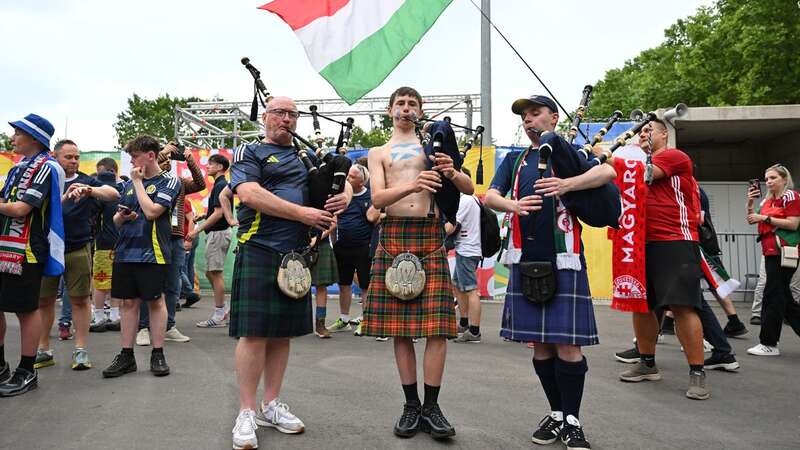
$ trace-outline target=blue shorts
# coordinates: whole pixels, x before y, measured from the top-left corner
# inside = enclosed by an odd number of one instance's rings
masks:
[[[457,289],[462,292],[472,291],[478,287],[477,280],[477,267],[481,260],[481,257],[475,256],[463,256],[457,253],[456,254],[456,258],[455,271],[452,280]]]

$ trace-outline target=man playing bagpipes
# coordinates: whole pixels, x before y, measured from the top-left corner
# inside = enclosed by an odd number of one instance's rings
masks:
[[[444,190],[448,181],[458,191],[470,194],[474,191],[470,178],[455,169],[453,159],[443,153],[432,154],[430,144],[424,151],[415,132],[415,122],[422,117],[422,98],[414,88],[401,87],[391,95],[388,112],[393,121],[393,133],[388,143],[369,151],[369,166],[373,206],[377,209],[385,208],[387,216],[382,222],[379,242],[372,265],[372,277],[364,303],[362,330],[365,335],[394,337],[394,350],[399,373],[406,400],[403,412],[394,429],[395,434],[402,437],[411,437],[421,429],[436,438],[445,438],[455,435],[455,431],[444,416],[437,401],[443,373],[446,351],[446,338],[456,337],[457,330],[449,270],[444,244],[443,212],[434,199],[434,193]],[[427,338],[424,356],[424,404],[420,403],[417,387],[416,358],[412,338]],[[445,141],[445,146],[456,143],[454,139]]]
[[[633,286],[640,286],[643,280],[646,284],[646,308],[642,301],[633,302],[624,309],[632,312],[633,324],[641,360],[631,369],[620,374],[620,380],[628,382],[655,381],[662,378],[654,361],[659,324],[654,311],[661,309],[671,310],[676,320],[676,334],[684,349],[690,368],[689,386],[686,393],[687,398],[702,400],[710,397],[704,370],[703,335],[699,312],[702,308],[702,297],[699,293],[702,275],[698,230],[700,218],[700,206],[698,186],[694,178],[692,161],[685,153],[675,148],[667,148],[668,131],[664,122],[655,117],[640,129],[639,146],[651,156],[652,182],[646,190],[644,245],[645,279],[625,283],[626,292]],[[620,163],[614,167],[629,181],[637,177],[643,183],[641,165]],[[629,211],[633,211],[636,205],[628,202],[625,192],[634,192],[623,189],[623,215],[621,232],[630,227],[623,226]],[[623,252],[623,258],[639,262],[643,255]],[[620,289],[615,272],[615,301]],[[610,152],[605,160],[614,165]],[[614,257],[618,259],[620,254],[615,250]],[[632,242],[630,248],[637,248]]]
[[[287,97],[275,97],[268,102],[262,118],[267,133],[264,142],[240,147],[235,153],[231,173],[230,187],[239,197],[241,203],[238,209],[238,245],[232,283],[229,335],[239,338],[235,358],[240,398],[240,409],[233,432],[233,449],[258,448],[255,431],[258,425],[276,428],[281,432],[291,434],[304,432],[304,425],[278,397],[288,361],[291,338],[312,333],[312,311],[309,291],[311,282],[306,256],[303,252],[309,245],[309,227],[322,230],[329,229],[334,222],[334,216],[345,209],[352,195],[350,188],[324,202],[325,210],[309,207],[309,172],[292,145],[292,139],[299,115],[295,102]],[[264,397],[260,405],[256,406],[256,392],[263,373]],[[316,164],[316,156],[310,154],[301,156],[311,159],[310,164]]]
[[[580,347],[599,343],[580,233],[582,228],[575,214],[565,208],[560,198],[563,194],[601,187],[614,179],[614,172],[607,165],[599,165],[575,177],[563,179],[553,175],[548,157],[551,151],[575,151],[565,140],[553,132],[559,120],[558,110],[554,101],[547,96],[536,95],[515,101],[512,107],[513,113],[521,116],[523,125],[532,145],[526,150],[509,152],[497,170],[485,198],[485,204],[494,210],[506,212],[508,225],[507,249],[500,260],[509,267],[509,279],[502,319],[501,336],[513,341],[534,342],[533,365],[550,405],[551,412],[541,420],[532,437],[533,443],[548,444],[560,438],[571,449],[590,449],[578,419],[588,365]]]

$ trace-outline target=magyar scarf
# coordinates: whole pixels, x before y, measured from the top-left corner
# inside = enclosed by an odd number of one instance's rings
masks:
[[[614,163],[617,175],[615,182],[621,192],[621,214],[619,220],[619,229],[608,228],[608,234],[612,242],[612,268],[613,290],[611,307],[617,310],[631,312],[648,312],[646,285],[645,258],[645,231],[647,186],[645,182],[645,165],[640,161],[615,158]]]

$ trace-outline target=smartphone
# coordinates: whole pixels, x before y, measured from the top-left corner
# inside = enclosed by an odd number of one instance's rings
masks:
[[[124,215],[127,215],[131,213],[132,211],[130,207],[120,204],[117,207],[119,212]]]
[[[749,186],[748,188],[748,192],[751,191],[757,191],[759,198],[762,194],[760,184],[760,180],[758,179],[752,179],[748,181]]]

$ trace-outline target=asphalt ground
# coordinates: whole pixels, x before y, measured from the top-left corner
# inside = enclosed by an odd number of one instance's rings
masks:
[[[532,430],[549,408],[531,365],[531,350],[523,344],[504,342],[498,335],[501,303],[483,305],[482,344],[450,344],[440,403],[458,435],[450,441],[438,442],[423,433],[409,440],[393,437],[392,426],[402,410],[403,396],[393,358],[392,343],[337,332],[333,339],[321,340],[312,335],[294,339],[281,397],[306,424],[306,433],[286,436],[272,429],[259,429],[260,448],[327,449],[363,448],[402,449],[522,449],[541,448],[529,440]],[[178,328],[193,339],[187,343],[168,343],[165,352],[173,373],[162,379],[149,374],[149,347],[136,347],[139,372],[114,379],[103,379],[100,374],[119,350],[119,333],[91,334],[89,349],[95,368],[81,373],[69,369],[72,341],[53,340],[57,365],[39,370],[39,388],[22,396],[0,399],[0,449],[222,449],[231,448],[231,430],[239,407],[233,357],[235,341],[227,336],[227,329],[198,329],[194,324],[211,313],[211,302],[207,296],[197,307],[178,312]],[[657,360],[663,374],[662,381],[629,384],[618,381],[618,374],[628,367],[613,360],[613,352],[631,347],[632,332],[628,315],[599,306],[595,307],[602,344],[584,349],[590,364],[580,418],[593,449],[800,449],[800,339],[785,327],[780,357],[747,356],[745,350],[757,342],[757,327],[750,326],[750,335],[731,341],[742,365],[738,373],[709,372],[707,380],[713,396],[705,402],[685,399],[689,369],[674,335],[658,346]],[[16,367],[19,353],[18,323],[13,315],[7,315],[6,358]],[[337,317],[337,301],[329,302],[329,323]],[[425,340],[417,342],[419,373]],[[564,448],[557,442],[546,448]]]

